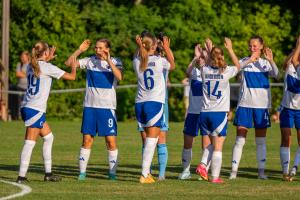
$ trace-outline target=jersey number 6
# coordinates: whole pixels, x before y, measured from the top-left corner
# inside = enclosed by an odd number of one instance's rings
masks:
[[[147,90],[149,90],[153,89],[154,85],[154,80],[152,76],[154,75],[154,73],[152,69],[147,69],[146,71],[145,69],[143,76],[144,74],[144,83],[146,87]]]

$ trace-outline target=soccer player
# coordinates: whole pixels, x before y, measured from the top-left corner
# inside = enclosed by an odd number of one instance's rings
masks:
[[[31,64],[27,66],[27,75],[28,85],[22,104],[21,109],[22,119],[24,120],[26,128],[25,141],[20,158],[20,164],[19,175],[16,181],[18,183],[22,183],[27,180],[26,175],[29,165],[32,152],[37,140],[38,136],[41,136],[43,140],[43,155],[45,171],[44,181],[51,181],[56,182],[61,180],[61,177],[52,174],[52,146],[54,137],[50,128],[46,120],[46,110],[47,102],[51,88],[52,78],[70,80],[75,80],[76,76],[76,61],[74,57],[70,57],[70,64],[72,67],[71,73],[67,73],[49,62],[56,56],[54,55],[56,48],[54,47],[50,48],[46,42],[40,41],[34,45],[32,52],[32,59]]]
[[[254,126],[255,130],[256,152],[256,156],[258,164],[258,179],[268,179],[264,172],[266,160],[266,136],[267,128],[270,127],[270,119],[268,109],[271,105],[271,96],[269,80],[269,76],[277,78],[279,74],[278,69],[273,59],[272,49],[264,47],[264,40],[259,36],[255,36],[250,38],[249,42],[248,42],[251,55],[250,57],[246,57],[240,60],[242,66],[241,73],[242,77],[240,91],[240,96],[233,125],[237,126],[237,135],[235,144],[233,148],[232,159],[232,171],[229,179],[236,179],[238,168],[240,161],[248,130]],[[263,53],[265,59],[261,57]]]
[[[192,157],[192,148],[195,136],[198,136],[200,119],[200,115],[202,100],[202,80],[199,67],[193,67],[195,66],[194,62],[198,61],[200,66],[204,65],[206,61],[206,55],[205,57],[206,50],[203,50],[199,44],[195,46],[195,56],[186,71],[186,75],[189,79],[190,86],[189,97],[189,104],[186,118],[184,124],[184,131],[183,129],[184,137],[184,143],[182,153],[182,161],[183,171],[179,174],[178,178],[182,180],[190,179],[191,177],[190,169],[190,165]]]
[[[300,75],[299,77],[300,67],[299,69],[300,63],[299,59],[300,51],[300,36],[297,41],[296,49],[289,55],[286,62],[284,66],[285,74],[285,90],[281,104],[282,108],[283,107],[280,113],[281,142],[280,153],[281,164],[283,173],[283,177],[282,180],[287,181],[292,181],[294,176],[295,176],[300,162],[300,147],[297,149],[295,156],[294,164],[289,174],[290,153],[291,137],[291,129],[295,126],[297,132],[298,144],[300,146],[300,89],[299,91]]]
[[[135,107],[136,116],[139,126],[144,128],[146,135],[142,159],[142,175],[140,178],[140,183],[154,183],[155,181],[150,172],[150,168],[154,153],[157,143],[163,116],[163,104],[165,103],[166,89],[166,82],[164,76],[164,70],[173,70],[175,67],[174,59],[169,45],[170,41],[167,37],[164,37],[162,45],[167,59],[155,54],[157,47],[157,41],[155,37],[146,36],[142,38],[139,35],[135,37],[139,50],[139,56],[133,60],[133,65],[138,81],[138,88]]]
[[[158,161],[159,167],[159,171],[158,180],[165,180],[165,173],[167,165],[168,157],[168,151],[166,141],[167,137],[167,133],[169,130],[169,126],[168,122],[169,117],[168,108],[168,92],[167,90],[169,70],[165,69],[163,71],[164,78],[166,82],[166,95],[165,102],[163,106],[163,117],[160,129],[160,133],[158,138],[157,149]],[[164,36],[162,32],[160,32],[157,37],[157,48],[155,54],[162,57],[162,59],[167,59],[164,54],[165,54],[163,46],[163,38]],[[144,151],[144,147],[146,138],[146,133],[143,127],[139,126],[138,129],[140,131],[142,139],[143,146],[142,147],[142,152]],[[151,37],[151,33],[144,31],[143,31],[141,35],[142,36]],[[170,49],[172,56],[172,61],[170,62],[174,62],[174,57],[172,52]],[[168,62],[170,61],[164,60],[164,62]],[[173,70],[176,68],[172,69]]]
[[[227,114],[230,108],[230,88],[229,79],[237,75],[240,68],[240,64],[233,50],[231,41],[229,38],[225,38],[224,43],[227,50],[232,61],[235,66],[229,66],[225,63],[223,49],[214,46],[210,53],[210,59],[207,64],[200,68],[203,85],[203,103],[201,104],[200,123],[200,129],[202,137],[204,151],[202,156],[207,157],[207,153],[212,144],[213,151],[211,161],[211,177],[210,181],[213,183],[223,183],[223,180],[219,178],[222,162],[222,149],[227,133]],[[204,180],[208,180],[208,176],[206,168],[208,164],[205,158],[201,162],[197,167],[196,171]]]
[[[116,180],[116,172],[118,164],[118,151],[116,142],[117,130],[117,121],[115,112],[116,106],[116,89],[117,81],[121,81],[123,77],[122,73],[123,67],[120,59],[112,57],[110,56],[111,42],[107,39],[98,39],[94,47],[95,55],[78,60],[79,67],[86,70],[86,90],[84,102],[83,118],[82,121],[81,132],[83,135],[83,140],[79,155],[79,165],[80,173],[78,177],[79,182],[85,180],[86,176],[86,170],[91,151],[92,146],[95,136],[100,136],[105,137],[106,145],[108,153],[109,170],[108,177],[111,180]],[[91,43],[90,40],[85,40],[79,49],[74,52],[72,56],[77,57],[82,53],[88,49]],[[65,65],[69,65],[69,60],[67,60]]]

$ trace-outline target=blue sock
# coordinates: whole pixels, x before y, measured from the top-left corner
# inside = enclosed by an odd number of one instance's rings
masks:
[[[168,156],[168,152],[166,144],[158,144],[157,147],[158,158],[159,168],[159,177],[165,177],[165,173],[167,165]]]

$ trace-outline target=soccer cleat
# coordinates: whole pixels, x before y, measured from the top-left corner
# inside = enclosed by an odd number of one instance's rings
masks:
[[[220,184],[225,182],[221,179],[219,178],[214,179],[210,180],[211,183],[215,183]]]
[[[44,181],[49,182],[60,182],[62,179],[60,176],[54,175],[51,173],[46,173],[44,177]]]
[[[150,174],[149,173],[147,177],[145,177],[142,175],[139,180],[140,182],[140,183],[144,184],[148,184],[155,183],[155,181],[152,175]]]
[[[208,174],[206,168],[207,167],[202,164],[199,164],[197,168],[196,169],[196,173],[200,175],[202,179],[208,181]]]
[[[292,181],[292,177],[291,177],[287,174],[283,174],[282,181],[292,182],[290,181]]]
[[[18,176],[16,182],[16,183],[21,184],[23,184],[25,182],[29,182],[27,178],[25,177]]]
[[[158,179],[158,181],[164,181],[165,180],[165,176],[159,176]]]
[[[86,173],[80,173],[78,177],[78,181],[84,181],[86,178]]]
[[[178,179],[182,180],[186,180],[191,179],[191,175],[190,171],[185,171],[187,172],[181,172],[183,173],[179,174]]]
[[[237,173],[235,172],[231,172],[230,175],[229,179],[232,180],[236,179],[237,177]]]
[[[258,174],[258,179],[264,180],[268,180],[268,177],[266,175],[262,174],[260,174],[259,176]]]
[[[111,180],[117,180],[117,178],[116,174],[110,174],[109,172],[108,177],[108,179]]]
[[[290,174],[290,176],[293,177],[296,175],[297,171],[297,167],[295,166],[291,169]]]

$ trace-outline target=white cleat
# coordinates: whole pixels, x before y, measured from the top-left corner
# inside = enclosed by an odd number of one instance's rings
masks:
[[[181,172],[183,173],[179,174],[178,179],[182,180],[186,180],[191,179],[191,174],[188,170],[187,172]]]
[[[229,179],[230,180],[235,180],[237,178],[237,174],[235,173],[231,173]]]
[[[268,177],[266,175],[262,174],[258,176],[258,179],[264,180],[268,180]]]

